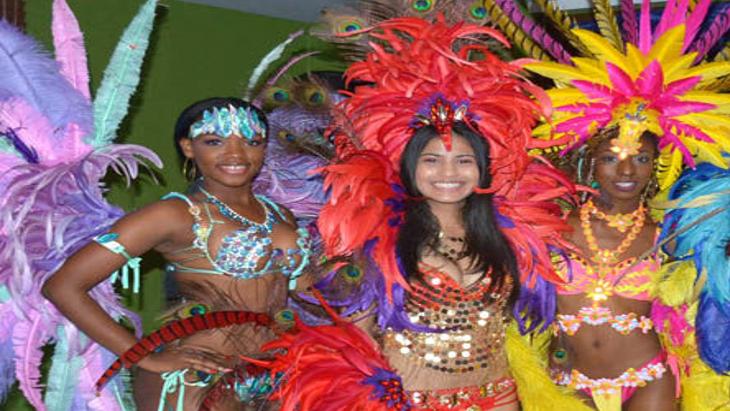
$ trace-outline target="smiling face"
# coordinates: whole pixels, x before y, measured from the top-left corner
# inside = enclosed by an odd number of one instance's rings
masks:
[[[627,201],[640,199],[644,190],[651,180],[654,169],[653,163],[657,153],[655,144],[651,137],[644,136],[641,140],[641,146],[637,155],[629,156],[622,160],[611,149],[611,144],[609,138],[602,142],[596,149],[594,153],[595,169],[595,179],[600,185],[602,194],[607,196],[613,201]]]
[[[202,134],[193,139],[187,138],[180,139],[180,146],[184,155],[194,161],[201,175],[205,177],[206,184],[219,184],[228,188],[241,187],[249,185],[262,167],[265,153],[265,140],[258,135],[250,139],[234,135],[225,138],[212,134]]]
[[[447,150],[441,138],[432,138],[426,145],[420,154],[416,165],[415,176],[416,188],[427,201],[446,204],[461,203],[472,193],[474,188],[478,186],[480,175],[474,151],[466,139],[454,133],[451,150]]]

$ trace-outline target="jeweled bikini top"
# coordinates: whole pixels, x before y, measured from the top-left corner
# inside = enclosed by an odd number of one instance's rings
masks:
[[[242,279],[256,278],[270,273],[279,272],[289,277],[291,289],[295,286],[296,279],[308,263],[311,252],[309,235],[306,229],[301,228],[297,230],[297,248],[284,250],[273,249],[270,235],[276,221],[286,221],[286,217],[275,203],[263,196],[255,196],[265,211],[265,221],[259,224],[241,216],[213,195],[203,191],[207,200],[200,205],[183,194],[173,192],[163,197],[163,199],[177,198],[186,202],[195,221],[192,228],[196,238],[191,246],[177,251],[172,254],[188,254],[183,260],[170,263],[169,269],[174,271],[204,274],[227,275]],[[214,219],[210,209],[210,205],[216,206],[223,216],[241,225],[241,228],[232,231],[223,237],[215,257],[210,254],[209,237],[216,226],[225,222]],[[184,264],[204,257],[213,269],[205,269],[190,267]]]
[[[499,290],[489,291],[490,279],[488,275],[479,283],[463,288],[450,276],[435,269],[421,265],[424,282],[413,282],[406,303],[406,310],[411,321],[415,324],[432,328],[434,332],[420,332],[405,330],[398,332],[390,330],[385,333],[385,346],[397,349],[400,353],[429,368],[448,373],[466,373],[481,369],[486,369],[497,363],[496,358],[504,355],[503,345],[507,320],[504,311],[512,286],[510,277]]]
[[[648,301],[652,298],[649,293],[652,282],[652,276],[660,269],[661,261],[659,256],[654,255],[637,262],[635,258],[626,259],[611,267],[592,264],[579,256],[569,252],[567,263],[563,262],[556,264],[556,271],[568,282],[558,288],[558,293],[564,295],[585,294],[592,302],[591,306],[582,307],[577,314],[558,314],[556,324],[559,329],[569,335],[575,335],[583,324],[594,326],[606,324],[619,333],[626,335],[637,329],[647,334],[653,328],[653,322],[646,316],[639,316],[635,313],[614,314],[611,309],[602,305],[611,296],[617,296],[644,301]]]

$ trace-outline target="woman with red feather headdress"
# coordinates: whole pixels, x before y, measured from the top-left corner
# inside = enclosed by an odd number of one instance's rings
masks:
[[[318,285],[335,324],[310,326],[299,323],[292,332],[264,347],[285,352],[264,366],[284,376],[276,396],[282,401],[282,410],[378,410],[383,409],[518,410],[517,399],[504,348],[505,337],[517,328],[508,326],[511,308],[537,328],[554,309],[542,296],[552,294],[554,277],[549,252],[563,246],[559,232],[566,230],[556,198],[572,199],[573,187],[552,168],[527,153],[535,144],[530,131],[542,114],[543,91],[522,78],[519,63],[505,63],[488,51],[485,40],[506,41],[492,29],[462,23],[448,26],[442,19],[432,23],[410,17],[386,21],[368,30],[374,41],[365,60],[352,65],[346,73],[348,81],[363,83],[338,107],[332,129],[337,150],[336,158],[321,170],[331,197],[319,216],[318,224],[329,261],[335,268]]]

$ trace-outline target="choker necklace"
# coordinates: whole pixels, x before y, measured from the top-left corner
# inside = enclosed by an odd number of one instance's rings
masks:
[[[619,261],[619,257],[626,252],[641,231],[645,221],[645,213],[637,214],[636,221],[632,223],[631,228],[628,234],[614,250],[599,248],[591,226],[590,216],[595,214],[596,208],[593,202],[589,201],[580,208],[580,219],[584,234],[590,250],[593,254],[591,260],[601,265],[610,265],[615,264]],[[643,210],[643,206],[638,209]]]
[[[623,214],[620,213],[616,214],[607,214],[597,208],[591,200],[589,200],[584,207],[589,207],[593,216],[600,220],[605,221],[609,227],[617,229],[619,232],[624,233],[641,219],[645,214],[645,209],[642,203],[636,210],[631,213]]]
[[[264,222],[260,223],[255,222],[241,215],[221,200],[201,187],[199,189],[206,197],[206,201],[216,206],[222,215],[230,220],[237,222],[242,225],[256,229],[258,231],[266,233],[270,233],[273,227],[273,215],[262,201],[257,196],[256,199],[263,209],[265,213],[265,218]]]

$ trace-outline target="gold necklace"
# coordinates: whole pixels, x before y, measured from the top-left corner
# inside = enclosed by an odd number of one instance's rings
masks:
[[[592,253],[591,260],[602,266],[615,264],[619,261],[619,257],[626,252],[641,231],[645,221],[645,212],[636,216],[636,220],[632,225],[628,234],[615,249],[601,249],[598,245],[591,226],[590,216],[594,214],[596,210],[596,206],[590,201],[589,201],[580,208],[580,220],[584,235],[588,244],[589,249]],[[639,208],[643,211],[643,206]]]
[[[591,207],[591,214],[600,220],[606,221],[609,227],[617,229],[619,232],[624,233],[641,219],[642,219],[645,214],[645,209],[642,203],[636,210],[631,213],[623,214],[619,213],[615,214],[607,214],[601,211],[593,204],[592,200],[589,200],[585,205]]]

